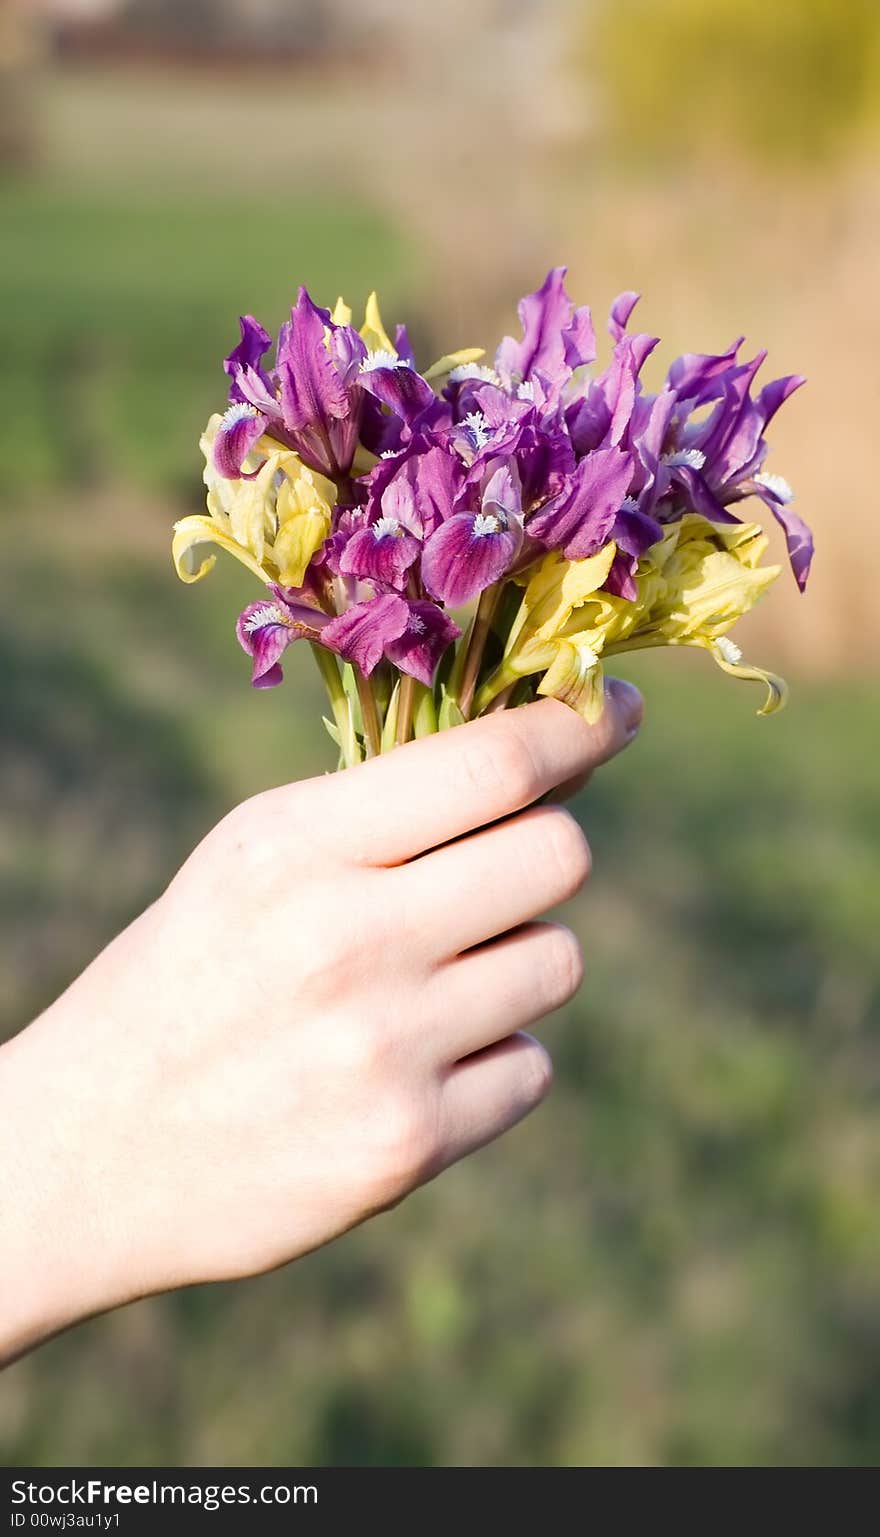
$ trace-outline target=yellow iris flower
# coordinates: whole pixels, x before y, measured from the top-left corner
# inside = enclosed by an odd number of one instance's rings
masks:
[[[332,482],[304,465],[297,455],[265,436],[258,441],[246,467],[253,470],[265,458],[254,479],[226,479],[213,468],[212,448],[222,417],[213,415],[199,443],[206,460],[204,478],[207,489],[207,515],[191,515],[175,523],[171,554],[179,577],[189,584],[206,576],[216,562],[215,546],[228,551],[265,583],[293,587],[301,586],[309,562],[328,536],[337,491]]]
[[[757,524],[715,524],[696,514],[690,514],[668,527],[663,539],[646,553],[636,574],[637,596],[633,602],[598,590],[608,574],[615,553],[613,543],[588,560],[567,562],[556,551],[544,557],[530,575],[499,672],[486,688],[486,698],[517,678],[544,671],[538,693],[562,699],[590,721],[598,719],[603,707],[602,657],[655,646],[682,645],[705,648],[724,671],[741,678],[764,682],[768,695],[759,713],[767,714],[783,706],[787,690],[783,681],[765,670],[746,664],[726,633],[750,609],[779,574],[780,567],[759,565],[769,540]]]

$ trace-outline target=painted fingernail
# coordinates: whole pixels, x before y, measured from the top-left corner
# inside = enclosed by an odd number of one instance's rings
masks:
[[[633,737],[640,727],[644,710],[644,702],[639,690],[625,680],[612,677],[607,685],[622,719],[629,738]]]

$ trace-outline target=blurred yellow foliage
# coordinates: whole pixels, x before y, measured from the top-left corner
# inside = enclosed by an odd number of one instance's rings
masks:
[[[671,0],[605,0],[597,16],[592,10],[584,31],[584,61],[590,77],[601,81],[613,130],[623,150],[647,157],[685,157],[731,148],[751,160],[813,163],[845,151],[864,130],[880,104],[880,8],[875,0]]]

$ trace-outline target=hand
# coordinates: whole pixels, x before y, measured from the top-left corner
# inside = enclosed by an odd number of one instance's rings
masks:
[[[589,848],[574,818],[558,805],[532,803],[620,751],[637,730],[641,703],[634,689],[616,682],[595,728],[552,699],[416,742],[347,772],[265,792],[235,809],[198,847],[162,897],[108,948],[43,1017],[0,1051],[0,1249],[0,1354],[14,1352],[76,1319],[162,1289],[265,1271],[311,1250],[385,1207],[517,1122],[545,1096],[552,1080],[548,1053],[521,1029],[571,998],[582,978],[581,948],[568,928],[532,919],[577,892],[589,872]]]

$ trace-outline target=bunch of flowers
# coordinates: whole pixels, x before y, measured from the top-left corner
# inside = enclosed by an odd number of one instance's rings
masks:
[[[229,409],[212,417],[202,437],[208,511],[175,524],[172,557],[183,581],[196,582],[212,568],[217,545],[246,565],[266,590],[238,616],[237,637],[251,659],[257,688],[281,682],[283,653],[297,639],[310,641],[326,684],[334,719],[326,721],[345,765],[472,716],[542,695],[556,696],[593,721],[602,709],[604,657],[659,645],[703,647],[727,673],[766,683],[765,714],[784,702],[782,680],[745,662],[727,633],[779,574],[779,566],[761,564],[769,540],[759,525],[739,517],[745,499],[760,500],[782,527],[795,580],[804,589],[814,546],[785,480],[764,470],[767,425],[802,379],[793,374],[752,390],[764,354],[739,362],[742,339],[721,355],[686,354],[673,362],[659,393],[644,390],[640,372],[659,339],[628,328],[639,295],[624,292],[611,306],[611,360],[599,373],[590,311],[571,304],[560,267],[518,305],[523,336],[503,338],[490,366],[479,349],[459,350],[419,373],[405,327],[387,335],[373,294],[359,331],[342,299],[332,312],[317,306],[303,287],[268,364],[272,338],[252,316],[241,318],[241,341],[228,357]]]

